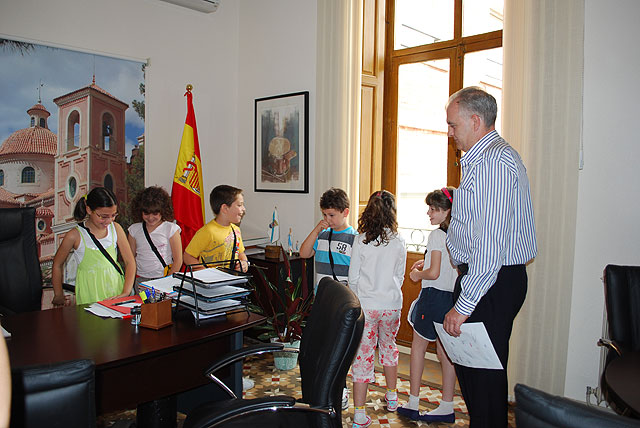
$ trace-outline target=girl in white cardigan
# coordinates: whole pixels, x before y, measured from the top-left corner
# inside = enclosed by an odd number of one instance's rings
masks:
[[[349,286],[359,298],[365,315],[365,324],[362,339],[352,367],[353,383],[353,395],[355,410],[353,428],[362,428],[371,425],[371,419],[365,412],[365,405],[368,383],[375,382],[374,367],[375,351],[378,347],[380,363],[383,367],[387,388],[385,396],[388,411],[395,411],[399,405],[396,386],[397,378],[398,351],[395,340],[400,324],[400,318],[403,299],[401,288],[404,277],[406,258],[405,242],[397,233],[397,215],[395,197],[390,192],[382,190],[372,194],[358,222],[358,233],[353,244],[348,278]]]

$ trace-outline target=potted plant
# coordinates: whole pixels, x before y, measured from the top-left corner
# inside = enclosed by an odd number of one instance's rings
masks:
[[[302,268],[300,277],[295,281],[291,278],[291,269],[289,258],[284,250],[280,245],[280,251],[283,256],[284,268],[280,275],[283,279],[281,287],[269,281],[262,269],[256,266],[257,273],[253,281],[255,303],[248,305],[251,311],[263,315],[267,318],[267,322],[258,328],[263,332],[257,337],[261,340],[277,341],[289,344],[294,347],[298,347],[304,325],[311,308],[314,296],[309,292],[306,271],[306,261],[302,259]],[[297,354],[288,352],[274,353],[274,363],[278,369],[285,370],[292,369],[297,362]]]

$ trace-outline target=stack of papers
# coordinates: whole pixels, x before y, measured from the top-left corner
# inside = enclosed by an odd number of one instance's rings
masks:
[[[245,288],[231,285],[223,285],[213,288],[203,288],[196,285],[196,295],[200,301],[213,302],[233,298],[245,297],[250,294],[251,291]],[[182,288],[182,293],[193,298],[193,292],[190,284]],[[178,291],[179,286],[175,286],[174,290]]]
[[[165,292],[168,298],[176,298],[178,293],[174,291],[174,287],[179,287],[182,281],[180,278],[176,278],[171,276],[161,278],[147,281],[140,283],[140,291],[147,290],[151,291],[151,290],[155,289],[157,293]]]
[[[216,268],[208,268],[193,272],[193,277],[190,272],[185,273],[179,272],[174,274],[175,279],[180,279],[184,278],[187,281],[191,282],[193,278],[193,282],[202,287],[209,288],[216,286],[223,285],[243,284],[248,281],[249,277],[245,275],[240,275],[240,276],[229,273]]]
[[[231,310],[242,309],[245,307],[245,303],[239,300],[229,299],[225,299],[212,302],[208,302],[198,299],[198,310],[201,314],[208,315],[212,315],[224,313]],[[189,308],[195,310],[195,302],[192,296],[181,296],[180,302]]]

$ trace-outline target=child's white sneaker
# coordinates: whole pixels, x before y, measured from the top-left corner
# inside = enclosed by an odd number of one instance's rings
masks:
[[[347,410],[349,406],[349,391],[347,388],[343,388],[342,401],[342,410]]]

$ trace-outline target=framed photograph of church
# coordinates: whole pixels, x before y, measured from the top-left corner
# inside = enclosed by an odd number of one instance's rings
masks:
[[[308,169],[309,158],[308,149],[308,117],[309,91],[255,99],[255,152],[254,191],[259,192],[275,192],[308,193],[309,174]]]

